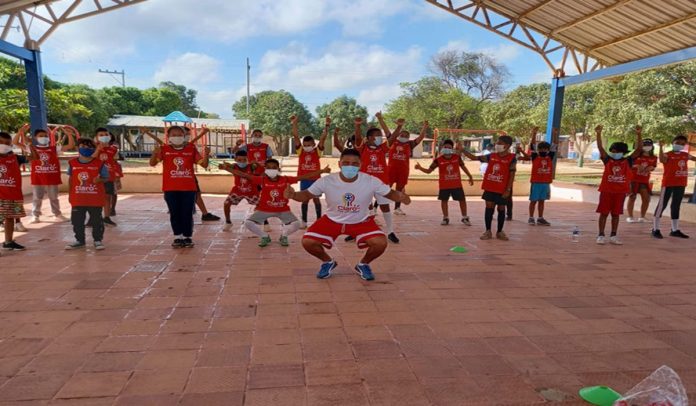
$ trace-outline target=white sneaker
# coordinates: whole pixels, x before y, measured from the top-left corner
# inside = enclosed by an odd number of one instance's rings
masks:
[[[69,219],[61,214],[53,216],[55,219],[60,222],[64,222],[69,221]]]
[[[231,223],[225,223],[223,226],[222,231],[229,231],[231,229],[232,225]]]
[[[630,217],[627,217],[626,220],[627,223],[637,223],[638,221],[638,219]]]
[[[596,240],[596,243],[599,245],[604,245],[606,244],[606,240],[605,236],[598,236]]]
[[[402,208],[398,208],[394,210],[394,214],[396,215],[400,215],[403,216],[407,214],[400,209]]]
[[[95,240],[94,245],[95,250],[104,250],[105,248],[105,247],[101,241],[96,241]]]
[[[639,217],[637,221],[640,223],[644,223],[647,222],[647,219],[643,217],[640,218]]]
[[[271,232],[272,230],[271,226],[269,225],[271,224],[265,224],[264,227],[264,232]]]
[[[299,228],[304,230],[305,229],[307,228],[307,223],[303,222],[305,221],[300,220],[300,226]]]
[[[28,231],[24,225],[20,222],[21,223],[16,223],[15,226],[14,230],[20,232],[26,232]]]
[[[40,218],[38,216],[34,216],[30,222],[30,224],[36,224],[41,222]]]
[[[615,245],[623,245],[623,242],[616,236],[611,236],[610,239],[610,244]]]

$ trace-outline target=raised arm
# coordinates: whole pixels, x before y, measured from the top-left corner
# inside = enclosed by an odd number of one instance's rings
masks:
[[[156,143],[153,149],[152,154],[150,158],[149,164],[154,167],[155,166],[159,163],[160,159],[161,151],[161,144],[157,143]]]
[[[482,157],[480,156],[478,156],[468,151],[461,146],[461,144],[459,144],[458,148],[460,153],[462,154],[471,160],[478,161],[482,161]]]
[[[595,129],[597,146],[600,154],[600,158],[604,160],[607,156],[607,153],[603,146],[602,133],[603,127],[600,123],[600,125],[597,125]]]
[[[463,161],[460,156],[459,165],[459,166],[464,172],[467,175],[468,179],[469,185],[473,186],[474,183],[473,178],[473,177],[468,169],[465,165],[464,161]]]
[[[635,144],[636,146],[632,154],[631,153],[631,158],[635,158],[639,156],[642,152],[642,128],[639,124],[635,127],[636,135],[636,139]]]
[[[434,160],[428,168],[423,168],[418,161],[417,164],[416,162],[415,169],[425,173],[427,174],[431,174],[438,166],[437,162]]]
[[[289,184],[284,193],[285,198],[299,202],[304,203],[316,198],[318,198],[321,196],[316,196],[312,194],[307,190],[304,190],[299,192],[295,191]]]
[[[355,148],[359,148],[362,144],[363,143],[362,130],[362,123],[363,121],[361,117],[357,117],[354,121],[355,129],[355,145],[354,143]]]
[[[206,125],[201,127],[201,132],[195,137],[191,140],[190,139],[190,143],[194,144],[200,139],[204,137],[209,131],[209,130]]]
[[[339,135],[340,131],[339,127],[335,127],[333,137],[333,145],[338,151],[342,153],[345,149],[342,143],[341,142]]]
[[[387,144],[389,147],[398,136],[401,132],[405,121],[403,118],[399,118],[396,122],[397,126],[393,132],[387,136]]]
[[[203,168],[208,168],[209,164],[209,160],[210,152],[211,152],[210,147],[206,146],[203,151],[202,158],[196,163]]]
[[[378,111],[375,115],[379,123],[379,124],[383,131],[386,137],[389,138],[392,136],[392,132],[389,129],[382,115],[381,111]]]
[[[664,164],[665,163],[667,162],[667,158],[664,152],[663,144],[662,140],[658,141],[659,149],[658,158],[659,156],[659,162]]]
[[[419,135],[416,139],[412,141],[412,148],[413,148],[421,143],[425,137],[428,129],[429,127],[429,123],[427,120],[423,122],[423,125],[421,131]]]
[[[317,146],[318,150],[323,151],[324,151],[325,147],[326,138],[328,137],[328,134],[331,123],[331,119],[328,115],[325,119],[325,125],[320,138]]]
[[[298,118],[295,114],[290,117],[291,126],[292,130],[293,143],[294,149],[295,151],[302,147],[302,143],[299,137],[298,128]]]
[[[164,142],[156,136],[149,131],[150,130],[143,127],[141,127],[140,130],[140,132],[148,136],[154,140],[159,146],[164,145]]]
[[[66,134],[68,142],[66,146],[62,147],[62,151],[71,151],[75,149],[75,139],[73,133],[69,130]]]

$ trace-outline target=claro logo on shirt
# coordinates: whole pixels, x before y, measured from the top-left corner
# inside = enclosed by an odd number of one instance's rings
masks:
[[[7,177],[8,168],[4,165],[0,165],[0,186],[5,187],[11,187],[15,185],[16,183],[16,179]]]
[[[93,184],[86,185],[86,183],[90,177],[88,172],[81,172],[76,175],[80,183],[75,188],[75,192],[81,194],[97,194],[97,185]]]
[[[41,151],[38,155],[41,164],[33,168],[34,171],[38,173],[46,173],[57,172],[59,168],[55,165],[50,163],[50,155]]]
[[[183,164],[184,166],[185,160],[181,157],[175,157],[172,161],[176,168],[174,170],[170,171],[170,175],[173,177],[190,177],[192,176],[191,171],[190,169],[183,169]]]
[[[541,174],[547,174],[551,173],[551,169],[548,164],[548,160],[544,159],[540,161],[540,166],[538,169],[538,173]]]
[[[360,211],[360,206],[358,205],[354,206],[355,199],[355,195],[348,192],[342,195],[342,205],[337,206],[338,211],[344,213],[351,213]]]
[[[678,168],[678,169],[675,174],[675,176],[680,177],[688,177],[688,173],[687,162],[686,160],[679,160],[677,164]]]
[[[611,170],[613,172],[608,176],[607,180],[610,182],[618,183],[622,183],[626,182],[626,177],[625,175],[621,173],[621,167],[617,166],[613,166]]]
[[[500,164],[496,163],[490,168],[492,168],[491,173],[487,175],[487,179],[494,182],[502,182],[503,180],[503,176],[500,172],[501,166],[500,168]]]
[[[445,175],[446,179],[452,179],[456,178],[457,175],[454,170],[454,165],[450,164],[448,164],[445,169],[446,169],[446,173]]]

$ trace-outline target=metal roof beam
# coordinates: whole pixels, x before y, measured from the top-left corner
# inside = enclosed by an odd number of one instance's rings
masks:
[[[518,19],[522,19],[542,8],[549,4],[550,3],[555,1],[557,0],[543,0],[538,4],[526,10],[519,14]]]
[[[605,68],[574,76],[566,77],[562,79],[564,85],[569,86],[597,80],[610,78],[644,70],[680,63],[696,58],[696,47],[693,47],[667,53]]]
[[[696,18],[696,12],[675,20],[671,21],[655,26],[646,29],[641,31],[637,32],[596,45],[592,47],[591,51],[593,51],[611,46],[641,37],[642,36],[670,28]]]
[[[13,57],[27,61],[33,61],[34,57],[33,53],[29,50],[25,48],[17,46],[4,40],[0,40],[0,52]]]
[[[551,31],[550,35],[554,35],[571,28],[591,19],[595,18],[612,11],[617,8],[629,3],[634,0],[618,0],[613,4],[601,9],[595,11],[578,19],[572,21],[556,28]]]

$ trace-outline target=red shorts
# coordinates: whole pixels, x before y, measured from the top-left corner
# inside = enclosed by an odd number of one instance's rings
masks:
[[[409,172],[408,167],[398,166],[400,165],[389,166],[389,175],[390,185],[395,184],[398,190],[404,187],[408,184]]]
[[[355,238],[358,248],[367,248],[366,242],[372,238],[384,236],[384,233],[374,221],[374,217],[370,217],[361,223],[353,224],[340,224],[333,221],[325,215],[316,221],[308,228],[303,237],[321,242],[323,246],[330,249],[333,245],[334,241],[341,235],[347,235]]]
[[[626,195],[625,193],[600,192],[599,203],[596,212],[605,215],[611,214],[613,216],[617,216],[623,214],[623,208]]]
[[[649,194],[653,193],[652,192],[652,184],[650,183],[643,183],[631,182],[631,194],[638,194],[642,188],[647,188]]]

